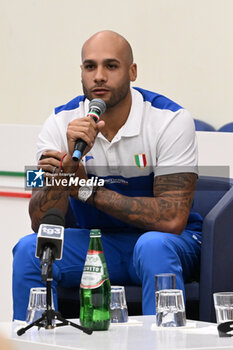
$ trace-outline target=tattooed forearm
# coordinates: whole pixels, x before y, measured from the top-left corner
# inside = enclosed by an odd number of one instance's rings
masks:
[[[157,230],[165,232],[177,233],[177,234],[181,233],[185,226],[189,215],[194,193],[196,178],[196,174],[176,174],[160,176],[155,179],[154,186],[154,193],[155,197],[127,197],[106,189],[99,190],[95,198],[95,206],[107,213],[121,220],[146,230]]]
[[[31,218],[32,226],[33,231],[36,232],[38,229],[42,218],[48,209],[52,208],[56,208],[61,210],[64,216],[67,210],[69,196],[69,192],[68,188],[64,187],[60,189],[51,187],[44,187],[44,188],[33,192],[29,205],[29,213]]]
[[[197,175],[192,173],[177,173],[179,174],[174,174],[159,176],[155,177],[154,184],[154,194],[155,196],[159,196],[159,195],[169,191],[189,191],[194,189],[196,183]]]

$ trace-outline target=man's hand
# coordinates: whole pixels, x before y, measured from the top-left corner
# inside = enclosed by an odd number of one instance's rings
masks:
[[[62,176],[62,174],[60,170],[64,173],[65,176],[70,175],[76,177],[80,180],[80,179],[84,179],[87,180],[88,178],[83,165],[81,164],[83,163],[73,161],[71,156],[70,155],[65,153],[65,152],[54,151],[49,151],[43,152],[43,154],[42,158],[38,163],[38,168],[41,168],[46,172],[52,175],[55,174]],[[77,198],[78,194],[79,186],[72,185],[69,189],[70,191],[70,195],[76,198]],[[60,168],[60,163],[62,158],[63,158],[62,165],[62,169],[61,170]]]
[[[49,150],[50,151],[45,151],[42,156],[38,163],[38,168],[42,168],[45,172],[52,174],[57,174],[61,171],[66,174],[75,174],[75,171],[76,173],[78,167],[78,163],[72,160],[72,157],[64,152],[55,151]],[[63,157],[62,163],[61,165],[61,160]]]
[[[74,120],[68,124],[67,133],[67,137],[69,154],[72,158],[72,156],[77,139],[81,139],[87,143],[87,148],[86,146],[85,155],[91,149],[94,143],[96,137],[99,131],[101,131],[105,125],[105,121],[100,121],[97,123],[90,117],[82,117],[84,118],[79,118]]]
[[[65,154],[65,152],[61,152],[52,150],[44,151],[38,163],[38,168],[42,168],[45,172],[53,174],[54,172],[55,174],[55,168],[59,169],[60,165],[60,162],[62,158]]]

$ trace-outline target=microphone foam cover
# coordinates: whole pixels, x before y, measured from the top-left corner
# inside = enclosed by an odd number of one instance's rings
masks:
[[[50,208],[52,209],[47,210],[45,214],[42,218],[41,220],[41,224],[46,224],[62,226],[64,227],[65,225],[65,219],[63,214],[59,209],[55,208]]]
[[[89,105],[89,109],[97,107],[100,111],[100,115],[104,113],[106,110],[106,106],[105,102],[101,99],[94,99],[90,101]]]

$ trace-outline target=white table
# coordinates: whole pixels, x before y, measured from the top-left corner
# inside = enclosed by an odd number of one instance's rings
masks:
[[[168,349],[172,350],[195,349],[206,349],[210,350],[223,349],[233,349],[233,338],[219,338],[216,324],[192,321],[188,321],[188,326],[183,328],[155,328],[155,316],[139,316],[135,317],[131,317],[128,324],[116,325],[118,324],[111,325],[109,331],[103,331],[95,332],[91,335],[87,335],[77,329],[70,326],[66,326],[51,330],[40,329],[38,332],[37,327],[33,327],[20,337],[15,332],[24,325],[20,324],[0,322],[0,331],[7,337],[11,339],[15,350],[51,350],[55,349],[66,350],[76,349],[77,350],[133,350],[161,350]]]

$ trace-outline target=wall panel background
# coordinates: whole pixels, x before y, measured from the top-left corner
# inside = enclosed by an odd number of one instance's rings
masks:
[[[95,32],[104,29],[111,29],[117,31],[126,37],[132,45],[139,72],[138,78],[134,85],[154,90],[166,95],[190,110],[194,118],[202,119],[212,124],[217,128],[232,120],[233,101],[232,97],[233,85],[233,47],[232,43],[233,21],[233,0],[227,0],[120,0],[113,2],[102,0],[97,1],[63,0],[0,0],[0,104],[1,108],[0,123],[41,124],[50,113],[53,107],[64,103],[82,92],[80,81],[80,50],[84,41]]]

